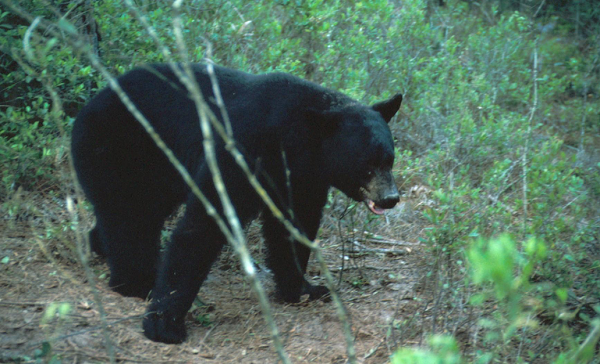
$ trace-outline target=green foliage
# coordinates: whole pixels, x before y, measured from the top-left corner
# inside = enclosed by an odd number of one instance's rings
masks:
[[[214,321],[211,315],[211,311],[213,311],[214,307],[203,302],[197,297],[196,298],[193,303],[191,311],[194,318],[197,323],[204,327],[211,327],[215,325]]]
[[[493,346],[500,348],[504,347],[517,335],[517,330],[535,326],[535,322],[529,318],[540,308],[530,303],[530,307],[526,307],[523,302],[526,295],[532,292],[534,286],[530,283],[530,278],[538,264],[546,257],[547,251],[545,244],[538,240],[533,238],[524,243],[522,247],[518,247],[514,240],[506,235],[498,238],[487,241],[480,239],[473,244],[467,252],[468,260],[472,269],[471,276],[473,283],[480,286],[490,282],[494,293],[493,297],[487,296],[485,291],[472,297],[471,304],[480,305],[491,299],[498,302],[499,309],[494,312],[491,318],[481,318],[481,325],[488,328],[485,340]],[[541,285],[536,293],[540,294],[545,287]]]
[[[26,190],[38,189],[44,185],[54,189],[59,177],[56,171],[66,162],[68,150],[67,135],[63,136],[60,130],[67,128],[76,112],[89,97],[91,90],[89,86],[93,72],[90,67],[82,63],[73,50],[58,39],[54,38],[49,39],[36,32],[31,32],[29,37],[24,40],[29,24],[10,12],[0,12],[0,97],[3,101],[0,106],[0,161],[4,167],[1,173],[0,196],[13,196],[20,187]],[[25,9],[37,15],[51,17],[52,13],[43,2],[37,0],[24,3]],[[50,97],[49,90],[53,90],[61,97],[60,106]]]
[[[429,339],[430,351],[418,349],[403,349],[399,350],[392,356],[391,361],[392,364],[457,364],[464,363],[459,353],[458,346],[455,339],[449,336],[434,336]],[[477,363],[485,363],[484,361],[480,361]]]
[[[46,308],[42,317],[40,325],[48,340],[43,342],[41,348],[34,351],[33,358],[38,362],[50,363],[57,364],[61,363],[60,357],[56,354],[53,353],[52,346],[55,337],[61,333],[65,324],[67,321],[72,310],[72,305],[68,303],[60,303],[52,302]],[[23,358],[26,360],[30,360],[30,358]]]
[[[597,346],[600,340],[600,319],[596,319],[591,323],[592,330],[584,342],[578,347],[573,349],[569,352],[561,353],[553,363],[554,364],[572,364],[592,362],[595,359],[597,359]]]
[[[471,363],[488,363],[497,361],[501,362],[510,355],[511,342],[518,340],[523,341],[527,330],[534,330],[539,325],[534,318],[546,304],[555,300],[545,293],[550,288],[547,284],[533,283],[531,279],[535,274],[535,270],[547,257],[547,246],[539,240],[532,238],[520,245],[511,237],[505,235],[498,238],[489,240],[479,239],[473,242],[467,251],[467,258],[470,268],[470,279],[476,285],[482,288],[481,292],[471,297],[470,304],[478,308],[491,303],[498,306],[490,315],[479,318],[479,325],[485,330],[484,343],[487,350],[480,350],[467,362]],[[455,339],[447,336],[433,336],[430,340],[430,350],[416,349],[400,349],[392,356],[391,363],[413,363],[417,364],[438,363],[459,363],[466,362],[460,355]],[[555,353],[552,363],[588,363],[594,356],[596,345],[600,338],[600,319],[591,322],[592,331],[585,340],[579,339],[570,343],[570,348],[561,353]],[[559,301],[564,305],[567,300],[566,289],[557,289],[555,293]],[[527,353],[529,360],[523,358],[522,362],[530,362],[536,358],[532,353]],[[551,362],[549,357],[545,362]]]
[[[575,287],[583,292],[597,291],[600,275],[597,269],[598,254],[592,253],[595,258],[586,258],[597,246],[599,224],[589,197],[591,182],[598,173],[583,173],[576,155],[565,145],[565,133],[555,133],[566,123],[584,135],[594,129],[582,129],[579,121],[592,110],[597,114],[600,106],[597,99],[572,99],[570,88],[577,88],[598,75],[588,71],[594,62],[593,56],[583,56],[555,35],[538,35],[532,20],[518,13],[494,13],[492,25],[483,17],[460,22],[468,17],[469,9],[460,5],[451,7],[439,17],[449,24],[460,24],[448,29],[431,29],[428,38],[437,40],[437,52],[422,51],[418,69],[411,73],[411,135],[420,139],[414,145],[422,148],[420,164],[414,179],[424,181],[433,191],[430,198],[434,201],[423,213],[429,225],[423,237],[433,255],[430,277],[436,293],[450,300],[443,303],[458,311],[462,306],[461,297],[467,296],[486,305],[502,301],[507,310],[480,322],[488,345],[501,347],[521,334],[524,343],[530,343],[526,333],[533,331],[534,320],[523,319],[544,309],[549,316],[559,316],[566,303],[557,297]],[[481,295],[462,279],[464,255],[474,238],[496,236],[505,232],[524,237],[535,236],[546,244],[548,259],[529,259],[525,247],[513,246],[503,237],[493,252],[480,251],[481,264],[491,269],[480,280],[495,278],[495,295]],[[559,345],[571,345],[559,338],[564,335],[574,335],[573,330],[552,331]],[[557,110],[572,110],[574,117],[564,121],[557,119]],[[530,265],[536,263],[535,279],[544,284],[529,286]],[[538,58],[538,73],[534,83],[532,68],[534,52]],[[572,321],[585,320],[580,316],[572,316]],[[522,261],[535,261],[527,265]]]

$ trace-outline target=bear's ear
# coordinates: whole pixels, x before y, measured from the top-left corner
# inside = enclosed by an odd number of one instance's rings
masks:
[[[403,97],[399,93],[394,96],[391,99],[374,104],[371,108],[378,112],[379,112],[386,122],[389,123],[393,116],[396,114],[400,107]]]
[[[333,135],[337,130],[343,119],[342,115],[339,111],[331,110],[322,110],[311,108],[305,109],[305,116],[312,133],[316,136],[325,137]]]

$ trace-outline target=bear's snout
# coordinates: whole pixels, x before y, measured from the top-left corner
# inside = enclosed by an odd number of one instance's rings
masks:
[[[377,205],[382,208],[386,209],[390,209],[392,208],[399,202],[400,198],[399,192],[395,186],[393,186],[395,191],[391,191],[386,195],[379,201],[376,202]]]

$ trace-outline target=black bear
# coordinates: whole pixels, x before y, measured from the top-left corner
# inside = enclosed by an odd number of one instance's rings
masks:
[[[186,338],[184,317],[226,240],[215,223],[162,152],[113,91],[107,88],[94,97],[82,110],[74,123],[72,135],[72,155],[79,182],[92,205],[97,219],[95,227],[90,233],[92,250],[107,257],[111,272],[109,287],[126,296],[153,297],[143,324],[145,336],[155,341],[178,344]],[[372,106],[366,106],[342,94],[287,74],[278,73],[255,75],[216,66],[214,70],[231,125],[235,143],[267,192],[295,225],[312,241],[316,236],[329,189],[332,185],[356,201],[364,201],[372,212],[379,214],[395,205],[400,199],[391,171],[394,160],[393,139],[387,124],[399,109],[402,99],[400,94]],[[172,69],[182,65],[152,65],[136,69],[118,78],[118,83],[183,165],[187,168],[200,188],[221,214],[221,205],[205,160],[197,110],[186,89]],[[287,302],[299,302],[301,294],[309,294],[309,299],[317,299],[329,292],[325,287],[311,285],[303,278],[311,249],[290,239],[287,231],[265,206],[220,139],[216,138],[216,154],[226,187],[241,222],[245,224],[260,215],[268,253],[267,262],[274,274],[277,297]],[[186,209],[166,249],[163,259],[159,259],[161,230],[165,220],[181,203],[186,203]],[[215,115],[222,114],[216,103],[206,65],[192,65],[197,83]]]

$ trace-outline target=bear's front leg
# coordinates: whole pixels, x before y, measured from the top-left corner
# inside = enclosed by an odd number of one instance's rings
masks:
[[[152,300],[143,323],[144,333],[150,340],[167,343],[182,343],[186,338],[185,317],[195,298],[213,263],[219,255],[225,240],[215,223],[203,213],[194,213],[198,209],[197,202],[193,202],[187,206],[186,214],[182,219],[174,233],[165,253],[164,260],[159,272]]]
[[[269,213],[264,213],[263,230],[268,255],[267,260],[268,265],[273,272],[276,285],[276,294],[278,299],[288,303],[295,303],[300,301],[300,297],[304,294],[309,294],[309,300],[320,299],[328,294],[329,290],[323,286],[313,286],[306,280],[304,276],[310,255],[310,248],[292,239],[286,228],[274,217]],[[314,240],[319,226],[322,206],[318,203],[312,209],[306,208],[306,201],[303,205],[297,204],[296,215],[308,239]]]
[[[176,344],[181,343],[186,340],[187,334],[183,317],[174,317],[165,315],[165,312],[159,311],[151,305],[143,322],[144,335],[152,341],[161,342],[169,344]]]

